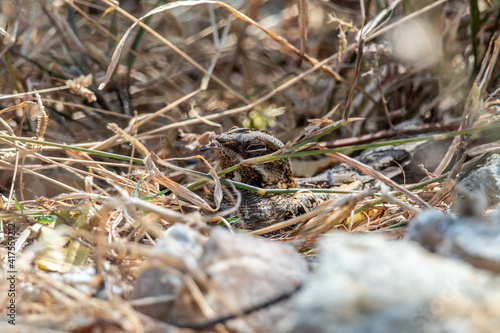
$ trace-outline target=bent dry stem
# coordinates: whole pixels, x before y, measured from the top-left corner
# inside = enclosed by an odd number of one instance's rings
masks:
[[[349,146],[336,148],[295,152],[276,155],[268,155],[243,161],[239,164],[218,172],[217,175],[221,176],[238,169],[242,165],[253,165],[283,158],[287,158],[316,155],[328,153],[361,150],[371,148],[403,144],[407,143],[436,140],[441,140],[467,134],[493,129],[500,128],[500,122],[496,122],[485,126],[458,131],[412,138],[392,140],[383,142]],[[0,138],[7,140],[53,147],[70,150],[80,151],[85,153],[137,163],[143,163],[143,159],[118,154],[51,142],[41,141],[26,138],[4,135],[0,135]],[[225,184],[232,184],[236,187],[260,194],[281,193],[294,193],[302,189],[264,189],[242,183],[221,178],[221,182]],[[188,173],[205,178],[207,178],[188,185],[187,189],[193,189],[207,182],[207,180],[214,179],[208,174],[171,165],[171,169]],[[328,189],[307,189],[312,192],[341,193],[345,192]],[[168,189],[153,196],[144,197],[144,199],[150,199],[159,195],[168,193]],[[433,183],[443,179],[444,175],[433,179]],[[411,186],[408,190],[415,190]]]

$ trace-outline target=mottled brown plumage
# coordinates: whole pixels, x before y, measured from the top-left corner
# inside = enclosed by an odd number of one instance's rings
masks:
[[[235,165],[246,159],[267,155],[277,151],[283,146],[283,143],[271,135],[267,133],[252,129],[244,128],[233,128],[229,131],[221,134],[214,140],[202,147],[202,150],[213,149],[217,155],[221,169],[225,169]],[[226,174],[225,178],[264,188],[294,188],[298,186],[293,178],[291,164],[289,159],[280,159],[268,163],[250,166],[242,166],[236,171]]]
[[[310,193],[302,193],[293,197],[293,194],[271,194],[263,195],[240,189],[241,203],[238,208],[238,212],[242,221],[241,226],[251,229],[258,229],[274,223],[280,220],[304,213],[317,205],[316,197]],[[202,151],[210,149],[216,152],[221,170],[237,164],[246,159],[267,155],[277,151],[283,147],[283,143],[271,135],[267,133],[253,129],[243,128],[233,128],[229,131],[221,134],[202,148]],[[263,164],[247,166],[242,166],[238,169],[224,176],[228,179],[267,189],[278,189],[297,188],[297,184],[293,177],[290,159],[280,159]],[[226,194],[221,205],[221,211],[235,204]],[[207,199],[211,202],[212,192]]]

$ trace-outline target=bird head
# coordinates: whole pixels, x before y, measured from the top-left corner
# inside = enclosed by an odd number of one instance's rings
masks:
[[[201,148],[202,151],[208,150],[212,150],[216,152],[221,169],[225,169],[235,165],[247,159],[267,155],[277,151],[284,146],[281,141],[269,134],[255,129],[243,128],[233,128],[227,132],[221,134]],[[295,184],[293,180],[290,159],[281,159],[262,164],[247,166],[242,166],[237,170],[227,175],[227,178],[246,183],[254,186],[271,188],[275,187],[280,188],[293,187]],[[290,183],[291,180],[291,185],[283,185]]]

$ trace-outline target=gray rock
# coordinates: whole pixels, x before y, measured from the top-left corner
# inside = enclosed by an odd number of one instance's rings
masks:
[[[479,192],[485,195],[488,203],[488,207],[500,202],[500,155],[496,154],[492,154],[486,161],[484,165],[476,170],[471,171],[460,183],[470,192]],[[461,195],[455,192],[456,197]]]
[[[154,298],[160,302],[132,302],[135,309],[156,319],[159,319],[171,317],[174,310],[175,296],[175,292],[182,284],[180,276],[173,274],[172,268],[167,266],[162,262],[156,264],[150,260],[147,265],[154,266],[143,271],[137,278],[130,297],[131,300],[137,300],[147,298]],[[206,242],[203,236],[186,225],[178,223],[167,230],[165,238],[157,241],[156,248],[159,251],[168,255],[173,258],[178,258],[190,265],[196,265],[196,261],[200,258],[203,252],[203,246]]]
[[[308,277],[307,265],[304,259],[297,254],[293,248],[285,244],[240,233],[233,235],[223,228],[214,228],[202,248],[202,253],[187,257],[195,258],[195,262],[186,263],[190,268],[181,276],[176,276],[170,272],[155,268],[147,270],[138,277],[133,295],[135,299],[155,295],[172,296],[169,302],[147,307],[136,307],[140,311],[161,320],[172,323],[197,323],[205,321],[207,317],[200,308],[199,300],[193,294],[193,281],[195,281],[203,296],[203,301],[212,314],[208,317],[220,317],[264,303],[268,300],[293,290]],[[254,312],[242,319],[233,319],[225,322],[224,327],[230,332],[272,332],[278,320],[283,318],[290,308],[290,301],[283,301]],[[209,286],[203,285],[204,276],[209,279]]]
[[[407,238],[416,241],[430,251],[438,253],[442,255],[465,261],[476,267],[500,273],[500,213],[496,212],[492,216],[468,217],[458,217],[451,214],[445,214],[435,210],[428,210],[421,213],[409,223]]]
[[[468,265],[429,253],[415,243],[407,241],[388,241],[377,235],[356,235],[340,233],[326,236],[321,242],[320,261],[318,268],[293,300],[293,309],[279,325],[279,332],[339,333],[348,332],[455,332],[496,332],[500,326],[500,279],[485,271],[477,270]]]

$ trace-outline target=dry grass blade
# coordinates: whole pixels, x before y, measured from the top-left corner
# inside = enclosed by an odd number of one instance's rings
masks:
[[[402,0],[396,0],[391,3],[388,7],[383,10],[365,25],[360,31],[358,38],[360,40],[366,38],[366,37],[375,33],[377,29],[383,22],[387,20],[387,17],[390,17],[392,13]],[[360,1],[361,6],[359,7],[364,8],[364,2]],[[362,10],[363,21],[365,18],[365,14]]]
[[[364,35],[365,17],[364,4],[362,0],[360,0],[361,8],[361,16],[362,16],[360,32],[358,36],[358,46],[355,65],[353,77],[345,108],[343,118],[344,123],[348,122],[351,105],[354,97],[354,93],[357,85],[358,78],[360,74],[360,70],[361,62],[363,55],[363,51],[365,43],[365,33]]]
[[[151,152],[144,160],[144,164],[151,174],[154,180],[161,184],[169,189],[179,197],[197,206],[210,211],[214,211],[217,210],[209,206],[206,201],[199,196],[182,185],[179,184],[162,174],[156,166],[155,162],[161,161],[159,157],[155,154]]]
[[[411,212],[415,214],[417,214],[421,212],[421,210],[402,201],[391,195],[389,191],[389,187],[385,185],[383,185],[381,189],[382,197],[383,195],[384,199],[399,206],[405,210],[406,211]]]
[[[483,110],[482,106],[487,87],[490,82],[493,71],[496,66],[499,52],[500,52],[500,36],[498,36],[491,40],[481,65],[481,68],[473,84],[473,86],[466,102],[464,117],[464,124],[463,128],[468,128],[474,125],[480,117]]]
[[[90,74],[86,76],[82,75],[77,78],[70,80],[66,80],[66,85],[50,88],[30,91],[22,93],[5,95],[0,96],[0,100],[16,98],[34,95],[42,93],[48,93],[52,92],[65,90],[69,89],[71,93],[82,96],[86,98],[88,102],[92,102],[96,100],[96,97],[92,91],[88,89],[88,88],[92,82],[92,75]],[[27,101],[22,103],[28,103]]]
[[[500,35],[490,41],[490,44],[482,63],[481,69],[472,86],[465,105],[462,123],[459,129],[467,129],[472,127],[480,117],[484,110],[483,105],[487,85],[490,81],[493,69],[496,67],[498,55],[500,51]],[[454,151],[457,150],[457,160],[453,167],[442,188],[431,200],[429,204],[436,204],[442,200],[451,190],[454,184],[454,179],[460,170],[462,165],[465,161],[465,150],[471,135],[462,135],[455,138],[447,153],[447,159],[442,162],[434,173],[439,175],[451,159]]]
[[[415,195],[402,186],[396,183],[384,175],[370,167],[359,162],[349,157],[339,153],[330,153],[326,155],[337,159],[353,167],[375,179],[377,179],[389,186],[401,192],[409,198],[413,200],[420,205],[427,208],[431,209],[433,207],[419,197]]]
[[[216,49],[215,55],[214,55],[208,68],[207,72],[202,80],[201,84],[200,89],[205,90],[207,89],[210,79],[210,77],[213,73],[213,71],[221,54],[223,48],[224,42],[225,42],[230,30],[231,24],[229,19],[223,29],[222,33],[220,37],[216,28],[215,16],[213,6],[210,5],[209,9],[210,17],[213,29],[213,38]]]
[[[78,169],[69,167],[69,163],[66,163],[66,168],[93,178],[100,179],[127,189],[131,191],[138,186],[136,182],[105,168],[102,162],[94,161],[86,154],[82,152],[68,150],[66,153],[70,156],[74,158],[74,160],[88,168],[90,172],[86,172]],[[144,195],[149,195],[152,193],[156,193],[157,189],[147,182],[141,182],[139,190],[139,194]],[[96,189],[106,196],[107,196],[107,192],[96,184],[92,184],[92,188]],[[130,168],[130,165],[126,166]]]
[[[90,167],[90,169],[95,170],[102,175],[102,179],[115,181],[119,184],[127,187],[132,188],[136,185],[132,181],[119,176],[99,165],[89,164],[86,162],[91,159],[86,155],[79,155],[72,151],[68,151],[69,154],[76,157],[80,157],[79,162]],[[0,139],[1,141],[18,148],[24,156],[32,156],[45,162],[65,169],[76,174],[80,173],[89,176],[100,177],[91,173],[72,167],[67,164],[61,164],[39,153],[35,150],[25,148],[18,144],[14,144],[4,139]],[[80,192],[76,189],[58,181],[29,169],[23,167],[23,171],[32,174],[49,181],[71,191]],[[13,167],[4,161],[0,161],[9,169],[17,169],[17,166]],[[97,188],[103,193],[104,197],[108,196],[105,191],[104,191],[98,187]]]
[[[301,44],[300,45],[300,54],[303,58],[305,56],[307,49],[307,32],[309,25],[309,0],[297,0],[298,10],[298,16],[300,35]]]
[[[358,194],[345,196],[332,202],[327,202],[320,205],[319,209],[324,207],[320,214],[311,219],[297,230],[293,232],[296,236],[296,239],[308,239],[316,237],[334,228],[342,225],[342,221],[349,216],[354,209],[357,203],[373,193],[375,191],[369,190]]]
[[[50,177],[45,176],[35,171],[23,168],[23,172],[29,173],[55,184],[71,192],[79,193],[81,191],[73,187],[56,180],[55,180]],[[0,142],[17,147],[21,154],[27,155],[31,154],[36,157],[46,162],[53,163],[50,159],[31,150],[18,145],[13,144],[7,140],[3,139],[0,139]],[[16,161],[14,167],[9,163],[5,161],[0,160],[0,164],[4,165],[8,169],[17,170],[21,168]],[[14,191],[11,191],[12,196],[14,193]]]
[[[155,213],[161,216],[171,223],[184,223],[194,225],[199,225],[200,218],[199,214],[195,213],[191,215],[185,215],[173,210],[162,207],[137,198],[133,198],[128,195],[126,191],[122,191],[122,196],[118,198],[113,198],[108,201],[109,204],[118,207],[122,205],[128,205],[138,207],[147,211]]]
[[[500,151],[500,142],[496,142],[490,143],[473,147],[469,149],[464,153],[469,157],[473,157],[481,155],[485,153],[494,153]]]
[[[13,111],[27,106],[33,102],[25,101],[16,105],[2,109],[1,111],[0,109],[0,115],[5,113]]]
[[[306,127],[285,143],[284,147],[279,152],[284,152],[289,150],[293,146],[300,142],[305,141],[318,135],[324,133],[323,135],[328,133],[328,127],[333,127],[339,124],[338,121],[335,125],[330,123],[334,122],[330,119],[338,108],[340,104],[338,104],[327,113],[326,115],[319,119],[308,120],[309,123]],[[321,124],[328,124],[326,128],[321,128],[320,130]],[[319,137],[314,139],[319,139]]]
[[[175,159],[176,158],[169,159],[170,161],[177,160],[181,160],[200,159],[207,167],[209,171],[209,175],[213,178],[214,184],[213,192],[215,204],[216,204],[215,210],[218,210],[223,197],[222,190],[222,185],[215,169],[208,163],[204,157],[200,155],[196,155],[191,157]],[[168,168],[174,169],[171,164],[161,160],[156,162]]]
[[[322,208],[323,206],[315,209],[305,214],[300,215],[289,219],[285,221],[279,222],[266,227],[255,230],[250,232],[250,234],[255,235],[261,235],[274,232],[278,230],[299,224],[301,222],[318,215],[322,213],[326,208]]]
[[[19,160],[19,155],[20,155],[19,151],[16,151],[15,155],[15,162],[13,176],[10,191],[7,202],[6,207],[7,211],[10,207],[10,205],[14,203],[14,199],[13,201],[15,191],[14,190],[15,182],[18,170]],[[0,164],[5,164],[11,167],[10,163],[0,160]]]
[[[406,16],[387,26],[376,31],[372,30],[376,27],[370,27],[371,33],[367,34],[365,42],[368,42],[397,27],[426,13],[437,7],[441,6],[450,0],[438,0]],[[392,3],[388,8],[393,9],[395,8],[395,5],[399,4],[402,0],[397,0]],[[378,15],[378,21],[388,13],[382,13],[385,15]],[[369,24],[366,25],[369,26]]]
[[[136,314],[127,303],[119,299],[113,300],[104,300],[91,297],[83,292],[60,281],[56,280],[47,273],[40,271],[36,271],[30,279],[35,285],[41,285],[46,294],[47,298],[51,300],[52,306],[59,307],[61,311],[60,313],[64,313],[68,316],[72,313],[79,313],[85,316],[90,316],[117,323],[121,323],[126,330],[133,330],[139,328],[140,325]],[[51,311],[46,312],[51,314]]]
[[[324,233],[332,229],[341,225],[343,220],[350,215],[350,214],[355,207],[357,202],[354,198],[349,198],[352,200],[347,200],[341,207],[328,214],[318,216],[307,223],[298,230],[298,238],[303,239],[307,239],[315,237]]]

